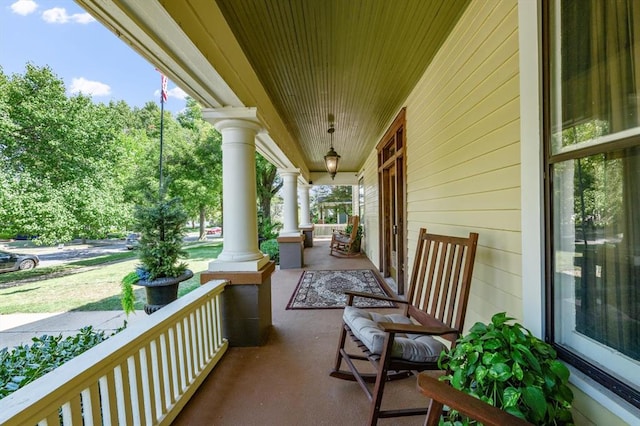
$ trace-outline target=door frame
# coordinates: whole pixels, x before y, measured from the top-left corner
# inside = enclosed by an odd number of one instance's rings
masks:
[[[391,257],[390,252],[391,243],[390,239],[391,231],[386,219],[388,206],[386,201],[390,191],[387,185],[386,172],[389,168],[395,167],[396,205],[397,230],[396,234],[397,250],[396,282],[398,294],[404,294],[407,270],[407,255],[406,196],[406,106],[398,114],[376,147],[378,159],[378,184],[379,190],[378,194],[379,218],[379,260],[380,270],[385,278],[390,276]]]

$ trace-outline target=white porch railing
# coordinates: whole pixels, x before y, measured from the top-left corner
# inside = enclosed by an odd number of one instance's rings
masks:
[[[333,230],[344,230],[347,224],[314,224],[314,237],[331,237]]]
[[[126,329],[26,386],[0,400],[0,425],[143,425],[170,424],[204,379],[226,351],[229,343],[221,336],[220,296],[228,282],[219,280],[209,282],[149,316],[137,318]]]

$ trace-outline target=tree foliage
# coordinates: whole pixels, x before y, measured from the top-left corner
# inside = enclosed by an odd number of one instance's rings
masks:
[[[268,161],[258,153],[256,151],[256,178],[257,190],[258,212],[258,221],[259,235],[265,239],[275,238],[278,229],[282,226],[271,219],[271,204],[272,200],[283,186],[283,181],[277,172],[277,167]]]
[[[5,75],[0,67],[0,234],[35,236],[38,243],[47,244],[68,241],[75,238],[102,238],[112,231],[124,232],[132,227],[134,206],[143,204],[148,194],[159,192],[159,172],[160,108],[155,102],[149,102],[142,108],[131,108],[123,101],[97,104],[85,95],[67,96],[64,83],[50,68],[27,64],[24,74]],[[181,197],[190,217],[200,217],[203,226],[206,217],[218,217],[221,209],[221,137],[203,118],[199,104],[190,99],[184,112],[174,118],[168,111],[163,114],[163,165],[168,197]]]
[[[123,115],[111,113],[115,107],[92,103],[90,98],[82,95],[66,98],[64,83],[47,67],[40,68],[27,64],[25,75],[1,76],[0,81],[0,114],[3,118],[0,130],[0,162],[6,187],[1,199],[0,220],[5,232],[38,236],[41,243],[67,241],[75,236],[88,237],[102,237],[111,229],[122,225],[126,212],[119,208],[123,194],[116,179],[121,163],[123,148],[117,135],[122,131],[124,120]]]

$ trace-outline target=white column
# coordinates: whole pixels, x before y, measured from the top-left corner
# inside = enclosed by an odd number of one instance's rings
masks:
[[[223,232],[224,238],[223,249],[218,258],[209,264],[209,271],[258,271],[269,261],[269,257],[260,252],[258,245],[255,156],[255,137],[261,127],[258,122],[250,119],[218,118],[211,113],[212,120],[217,130],[222,133],[223,191]]]
[[[310,199],[309,195],[310,185],[305,185],[300,186],[298,190],[299,192],[300,205],[301,215],[301,220],[300,227],[311,227],[312,225],[310,213]]]
[[[297,191],[297,180],[300,173],[298,170],[286,170],[280,169],[279,173],[283,180],[284,222],[284,226],[280,233],[280,236],[289,236],[300,235],[300,231],[298,225],[298,214]]]
[[[360,215],[359,208],[359,185],[352,185],[352,215]],[[360,218],[360,223],[363,223],[364,218]]]

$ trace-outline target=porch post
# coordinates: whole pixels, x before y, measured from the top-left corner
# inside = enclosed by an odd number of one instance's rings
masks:
[[[312,225],[310,214],[310,200],[309,195],[310,185],[304,184],[299,187],[300,208],[301,212],[301,220],[300,227],[308,227]]]
[[[292,170],[280,169],[279,173],[283,180],[284,222],[284,226],[280,233],[280,236],[300,236],[300,231],[298,227],[298,214],[297,191],[297,179],[300,174],[299,170]]]
[[[292,170],[280,169],[279,173],[283,180],[284,216],[284,226],[277,239],[279,247],[281,269],[300,268],[304,265],[303,255],[304,245],[303,247],[304,237],[298,227],[297,179],[300,174],[299,170]]]
[[[269,260],[269,256],[261,253],[258,247],[257,204],[255,157],[256,147],[255,139],[262,126],[258,119],[255,108],[220,108],[203,110],[203,118],[212,123],[222,135],[223,201],[223,232],[224,238],[223,249],[218,258],[210,262],[208,270],[202,273],[200,280],[202,284],[215,279],[228,279],[231,285],[227,286],[222,296],[223,334],[232,346],[257,346],[265,343],[272,325],[271,306],[271,275],[275,268],[275,263]]]
[[[223,224],[224,242],[223,249],[218,258],[210,263],[209,269],[221,271],[258,271],[268,262],[269,258],[259,251],[258,244],[257,207],[256,202],[255,137],[261,127],[259,122],[244,118],[231,118],[227,117],[214,122],[216,128],[222,135],[223,189]]]
[[[314,226],[311,220],[310,214],[310,210],[309,193],[310,185],[304,184],[299,186],[299,194],[301,215],[301,219],[300,228],[305,236],[304,243],[304,247],[313,247],[313,234]]]

